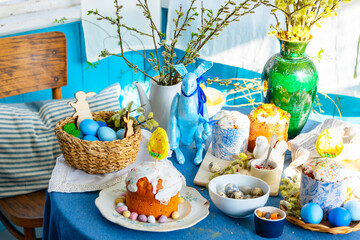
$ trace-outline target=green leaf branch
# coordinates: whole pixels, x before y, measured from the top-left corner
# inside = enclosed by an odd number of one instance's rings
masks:
[[[124,128],[125,124],[124,120],[123,122],[123,117],[125,116],[127,112],[131,113],[135,112],[139,114],[137,118],[137,119],[133,117],[129,117],[134,121],[134,123],[133,127],[139,126],[143,126],[148,129],[151,130],[155,127],[159,126],[158,125],[157,121],[153,118],[153,114],[154,113],[150,112],[147,118],[143,115],[145,111],[143,107],[141,106],[137,108],[133,108],[133,101],[130,101],[127,106],[119,110],[118,112],[111,116],[107,123],[111,127],[115,129],[116,131],[122,128]]]

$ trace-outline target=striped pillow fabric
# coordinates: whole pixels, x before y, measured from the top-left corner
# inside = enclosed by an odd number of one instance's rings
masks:
[[[48,184],[56,159],[61,153],[54,130],[56,124],[61,120],[72,115],[75,111],[68,103],[69,101],[76,102],[75,98],[58,100],[41,101],[21,104],[0,104],[0,198],[18,195],[28,193],[46,188]],[[116,83],[103,90],[95,96],[87,99],[92,112],[101,111],[117,111],[120,107],[119,99],[120,93],[120,85]]]

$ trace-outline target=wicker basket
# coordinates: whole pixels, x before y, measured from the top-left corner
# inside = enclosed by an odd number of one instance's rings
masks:
[[[317,224],[312,224],[306,223],[303,221],[295,217],[286,215],[286,218],[288,221],[305,229],[311,230],[312,231],[325,232],[333,234],[346,234],[360,230],[360,221],[356,222],[351,222],[350,226],[340,227],[331,227],[330,223],[327,221],[322,221],[321,223]],[[282,205],[280,205],[280,209],[286,212],[286,208]]]
[[[69,123],[74,123],[76,119],[69,117],[58,122],[55,128],[55,132],[57,136],[60,148],[66,161],[72,166],[85,172],[91,174],[104,174],[120,170],[135,162],[138,152],[142,136],[140,127],[136,127],[134,135],[130,137],[119,140],[115,140],[110,142],[94,141],[84,141],[73,136],[67,133],[63,130],[65,125]],[[100,118],[105,120],[111,117],[116,112],[107,112],[104,111],[93,113],[94,118]]]

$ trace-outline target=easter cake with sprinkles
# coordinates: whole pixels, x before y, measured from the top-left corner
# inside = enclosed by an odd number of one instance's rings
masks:
[[[331,159],[321,158],[317,158],[310,161],[303,165],[302,170],[304,174],[318,181],[327,182],[338,182],[343,181],[346,175],[344,173],[344,166]]]
[[[259,106],[248,115],[250,122],[250,130],[248,144],[248,149],[250,152],[254,151],[256,138],[259,136],[264,136],[270,141],[271,136],[276,133],[278,141],[283,140],[287,141],[288,135],[288,130],[290,118],[290,114],[283,110],[273,104],[263,104]]]
[[[348,184],[348,175],[343,166],[339,163],[332,159],[326,158],[314,158],[302,165],[302,174],[300,188],[300,203],[302,207],[308,203],[315,203],[319,205],[324,212],[324,218],[326,219],[327,215],[331,209],[342,206],[346,200]]]

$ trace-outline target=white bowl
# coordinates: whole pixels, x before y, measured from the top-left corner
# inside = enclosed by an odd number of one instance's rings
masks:
[[[225,102],[225,98],[224,94],[220,91],[214,88],[208,87],[207,88],[207,93],[210,94],[216,98],[222,99],[221,100],[218,104],[211,106],[207,105],[208,115],[209,119],[210,118],[220,111],[223,106]]]
[[[231,174],[229,175],[224,175],[214,178],[210,181],[208,186],[209,190],[210,197],[215,206],[223,212],[229,216],[238,218],[250,216],[254,211],[254,210],[265,205],[269,197],[270,188],[269,185],[262,180],[251,176],[238,174]],[[258,187],[262,189],[265,194],[261,197],[250,199],[234,199],[220,196],[216,193],[220,191],[224,192],[224,188],[227,183],[232,183],[239,187],[245,186],[254,187]]]

